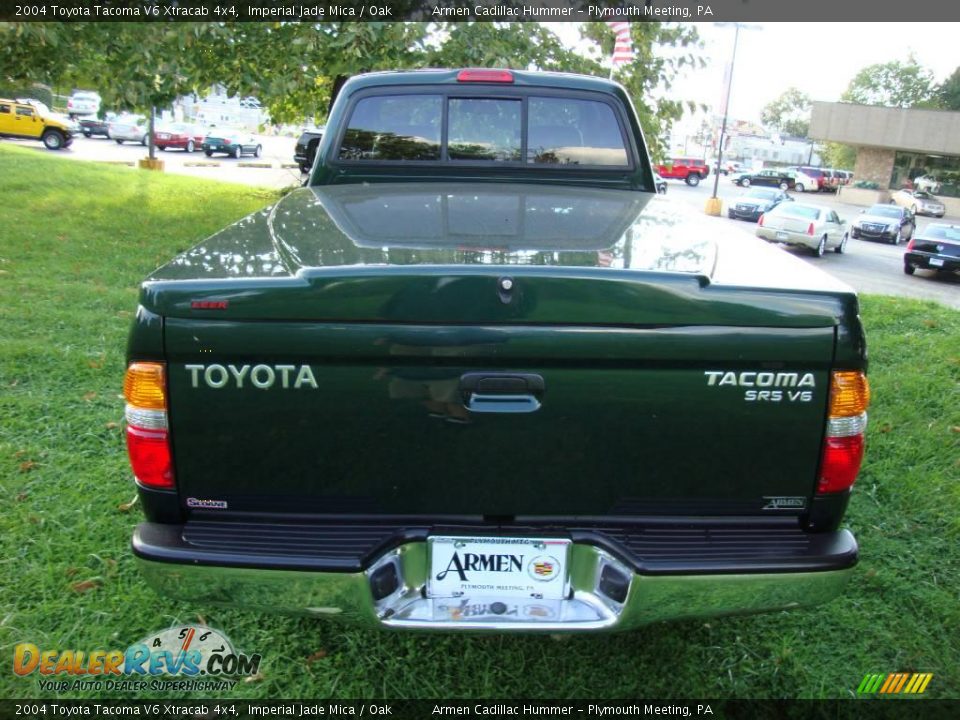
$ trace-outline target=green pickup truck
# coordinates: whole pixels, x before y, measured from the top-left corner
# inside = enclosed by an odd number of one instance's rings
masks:
[[[562,74],[470,69],[366,74],[347,81],[335,102],[308,184],[182,253],[146,278],[129,340],[125,385],[128,450],[147,521],[136,527],[132,548],[148,581],[162,594],[203,604],[225,603],[394,628],[549,632],[627,629],[657,620],[789,608],[821,602],[839,594],[857,560],[857,543],[841,522],[861,461],[868,400],[865,339],[854,291],[800,260],[659,197],[638,119],[622,87],[602,79]]]

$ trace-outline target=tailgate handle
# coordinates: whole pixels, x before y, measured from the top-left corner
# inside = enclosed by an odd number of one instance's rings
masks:
[[[524,373],[467,373],[461,376],[459,385],[465,408],[472,412],[485,413],[528,413],[537,411],[541,405],[541,398],[545,389],[545,383],[541,375]]]

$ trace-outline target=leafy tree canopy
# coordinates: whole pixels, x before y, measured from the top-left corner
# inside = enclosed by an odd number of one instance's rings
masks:
[[[932,72],[918,64],[912,53],[904,63],[898,60],[868,66],[860,70],[854,77],[841,97],[843,101],[869,105],[877,105],[906,108],[935,106],[935,85]]]
[[[794,87],[790,87],[777,98],[766,105],[761,112],[761,120],[764,125],[775,130],[781,134],[799,137],[807,137],[809,129],[811,101],[809,96]]]
[[[960,111],[960,67],[958,67],[940,87],[938,91],[940,105],[944,109],[956,111]]]
[[[554,33],[540,23],[334,23],[0,23],[0,83],[43,82],[61,87],[80,86],[98,89],[107,107],[147,111],[151,106],[166,107],[176,98],[222,83],[231,95],[256,95],[266,106],[275,122],[291,122],[310,115],[325,116],[334,77],[365,71],[425,67],[489,66],[566,71],[605,76],[609,73],[600,60],[611,55],[615,36],[605,23],[585,23],[581,30],[583,37],[598,44],[601,53],[593,57],[565,47]],[[631,25],[636,60],[618,69],[615,78],[626,87],[638,111],[652,154],[660,155],[661,141],[687,108],[694,110],[697,105],[670,97],[669,90],[679,71],[705,65],[697,54],[700,44],[696,28],[690,25],[638,22]]]

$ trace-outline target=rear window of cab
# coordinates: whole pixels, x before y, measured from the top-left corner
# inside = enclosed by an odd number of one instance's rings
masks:
[[[336,156],[340,161],[446,162],[481,162],[491,164],[510,163],[535,166],[627,168],[631,165],[622,129],[613,108],[604,101],[541,96],[493,97],[465,97],[430,94],[399,94],[362,97],[354,104]]]

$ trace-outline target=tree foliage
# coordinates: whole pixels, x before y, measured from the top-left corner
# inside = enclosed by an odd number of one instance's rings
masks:
[[[612,52],[614,35],[605,23],[584,23],[581,33],[600,50],[592,56],[567,48],[547,26],[537,23],[455,23],[369,22],[299,23],[0,23],[0,84],[40,81],[60,87],[76,85],[98,89],[106,106],[146,112],[151,106],[168,107],[174,99],[222,83],[230,95],[255,95],[265,104],[274,122],[292,122],[309,115],[324,116],[334,77],[366,71],[426,67],[484,66],[566,71],[605,76],[609,73],[603,62]],[[630,24],[637,59],[617,70],[616,79],[625,86],[637,108],[652,154],[657,155],[674,121],[694,106],[668,94],[678,72],[705,64],[697,54],[699,39],[695,26],[650,22]]]
[[[809,131],[811,100],[809,96],[794,87],[790,87],[779,96],[764,107],[761,112],[761,120],[764,125],[775,130],[781,134],[798,137],[807,137]]]
[[[936,88],[932,72],[918,64],[912,53],[905,62],[897,60],[871,65],[860,70],[850,82],[847,88],[841,96],[841,100],[860,104],[907,108],[935,106]]]
[[[958,67],[942,85],[938,88],[938,97],[940,106],[945,110],[960,111],[960,67]]]

